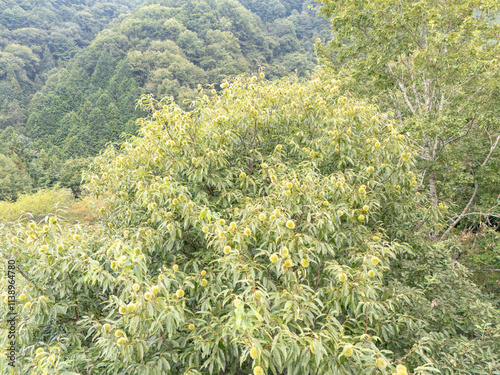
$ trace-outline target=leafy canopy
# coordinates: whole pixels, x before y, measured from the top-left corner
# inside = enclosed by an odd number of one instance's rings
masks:
[[[469,211],[495,212],[490,208],[498,204],[498,146],[500,138],[500,128],[497,114],[500,109],[498,100],[500,63],[500,45],[498,37],[500,30],[498,1],[458,0],[398,1],[394,0],[372,1],[347,0],[343,1],[322,1],[321,13],[332,20],[333,39],[325,46],[317,45],[322,62],[344,77],[342,89],[347,90],[378,105],[385,111],[393,112],[401,127],[402,132],[409,135],[412,142],[418,146],[418,166],[422,174],[424,184],[428,185],[433,204],[437,206],[439,201],[455,201],[458,207],[450,213],[460,214],[477,188],[477,197],[471,201],[478,208]]]
[[[143,96],[142,107],[151,110],[151,116],[141,121],[140,135],[125,142],[119,151],[110,147],[98,158],[86,178],[90,193],[102,201],[102,223],[95,226],[68,226],[53,217],[40,224],[14,225],[1,240],[5,253],[15,257],[23,275],[17,281],[24,305],[20,307],[19,337],[22,348],[18,364],[24,372],[40,368],[48,373],[139,374],[249,374],[304,374],[433,373],[436,367],[446,368],[453,358],[442,359],[438,347],[486,348],[481,355],[471,355],[462,361],[472,370],[494,363],[495,329],[486,327],[499,315],[467,280],[466,272],[449,261],[449,251],[415,239],[436,213],[421,210],[426,203],[416,192],[410,149],[394,124],[372,106],[340,94],[337,82],[320,77],[307,82],[288,80],[270,83],[260,76],[223,82],[223,91],[210,97],[202,92],[189,113],[167,99],[159,103]],[[469,314],[459,309],[463,302],[474,309]],[[455,297],[448,291],[459,285],[462,291]]]

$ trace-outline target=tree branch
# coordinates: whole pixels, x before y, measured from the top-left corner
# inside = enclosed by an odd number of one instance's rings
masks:
[[[407,91],[406,88],[403,83],[394,73],[391,66],[390,67],[390,63],[387,64],[390,73],[391,73],[392,76],[396,78],[398,84],[403,94],[403,96],[407,105],[410,109],[412,113],[413,115],[414,113],[415,116],[416,112],[407,95]]]
[[[481,167],[485,165],[488,161],[491,156],[492,152],[494,151],[498,144],[500,140],[500,135],[497,137],[495,141],[490,148],[490,150],[486,158],[481,165]]]
[[[462,212],[453,222],[443,234],[440,239],[442,241],[449,233],[467,213],[467,212],[470,208],[475,197],[477,193],[478,187],[479,186],[477,181],[475,181],[475,186],[474,191],[468,203]]]
[[[472,128],[476,119],[476,117],[475,117],[467,123],[464,128],[469,128],[464,133],[460,135],[449,139],[445,141],[443,141],[442,148],[443,148],[448,144],[453,142],[468,135],[468,134]]]
[[[33,284],[39,293],[40,293],[40,289],[37,284],[24,274],[20,268],[18,267],[17,266],[17,271],[28,281]]]

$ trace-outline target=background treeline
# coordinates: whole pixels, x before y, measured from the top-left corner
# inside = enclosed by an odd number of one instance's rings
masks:
[[[64,163],[40,149],[33,149],[32,144],[36,137],[28,138],[25,134],[25,125],[29,115],[29,107],[34,94],[42,89],[49,77],[64,68],[77,52],[88,46],[99,32],[108,26],[110,21],[129,11],[140,2],[135,0],[86,1],[14,1],[0,1],[0,200],[14,200],[20,192],[31,192],[34,188],[50,186],[56,180],[69,187],[68,174],[79,173],[73,169],[74,161]],[[72,187],[77,191],[77,184]]]
[[[314,68],[316,61],[313,42],[318,38],[328,38],[330,31],[328,22],[318,16],[312,1],[239,2],[232,0],[212,0],[208,1],[146,1],[131,14],[117,19],[111,26],[92,39],[105,23],[123,13],[133,4],[122,2],[103,4],[84,3],[65,7],[47,3],[24,10],[19,4],[6,8],[4,13],[18,8],[18,13],[28,15],[43,8],[55,14],[46,22],[56,29],[47,35],[68,35],[56,47],[49,37],[44,47],[38,40],[32,42],[38,49],[30,49],[28,42],[17,47],[10,44],[4,48],[10,54],[14,47],[26,52],[20,64],[4,63],[6,72],[19,71],[18,76],[8,72],[2,76],[5,98],[1,114],[3,132],[0,136],[0,153],[4,154],[3,168],[10,177],[0,189],[0,199],[15,199],[18,193],[59,184],[72,188],[77,195],[81,167],[107,143],[119,141],[122,133],[135,133],[135,120],[145,114],[135,109],[137,98],[146,93],[159,97],[170,96],[187,107],[189,101],[195,97],[199,83],[206,86],[220,83],[224,76],[256,71],[263,66],[271,79],[295,73],[302,76]],[[23,34],[18,29],[24,22],[10,22],[12,35]],[[49,33],[40,27],[34,35]],[[99,10],[109,18],[98,18]],[[69,32],[63,33],[66,18]],[[80,20],[81,24],[68,21]]]
[[[91,0],[85,1],[8,1],[0,1],[0,130],[10,126],[21,129],[26,120],[30,101],[35,92],[41,89],[49,76],[62,67],[80,50],[89,45],[97,34],[119,15],[129,11],[138,2],[131,0],[120,0],[103,2]]]

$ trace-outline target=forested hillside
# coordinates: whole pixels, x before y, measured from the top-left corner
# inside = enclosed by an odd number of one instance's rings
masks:
[[[138,0],[111,0],[102,2],[93,0],[69,1],[20,1],[6,0],[0,2],[0,130],[10,126],[20,130],[25,122],[30,101],[35,92],[41,89],[48,77],[61,67],[83,48],[89,45],[97,34],[108,25],[110,21],[118,16],[131,10]]]
[[[157,97],[171,96],[179,103],[194,99],[198,85],[219,84],[224,76],[257,70],[260,65],[266,67],[266,73],[272,77],[280,77],[298,70],[300,75],[313,68],[315,60],[311,42],[320,35],[321,27],[314,26],[324,25],[314,11],[301,10],[288,17],[285,11],[279,13],[265,25],[255,14],[236,1],[161,1],[149,2],[111,29],[103,33],[81,54],[75,60],[69,68],[51,79],[38,97],[34,98],[26,128],[28,136],[36,138],[40,148],[59,146],[64,156],[84,156],[95,155],[108,141],[117,141],[121,132],[133,132],[135,120],[141,113],[134,112],[135,100],[142,93],[150,93]]]
[[[313,43],[316,38],[329,38],[329,23],[318,16],[317,11],[308,7],[312,2],[271,2],[259,7],[250,2],[212,0],[208,1],[146,1],[136,10],[99,34],[90,44],[47,79],[46,84],[32,97],[26,116],[19,120],[15,126],[24,137],[12,135],[12,130],[5,131],[3,138],[19,145],[22,150],[10,151],[16,153],[19,168],[35,187],[50,186],[59,181],[71,188],[58,171],[62,170],[60,160],[93,156],[109,142],[120,141],[120,133],[135,133],[135,120],[144,114],[135,109],[135,101],[144,93],[160,97],[171,96],[180,103],[194,99],[199,85],[205,86],[214,84],[216,89],[224,76],[257,71],[262,66],[269,77],[278,78],[290,74],[304,75],[313,69],[316,62]],[[78,173],[79,169],[67,164],[68,174]],[[68,51],[64,56],[68,58],[75,50]],[[33,152],[37,152],[37,159],[32,156]]]
[[[0,374],[233,375],[500,375],[500,3],[496,0],[319,0],[317,5],[308,0],[148,0],[140,2],[54,2],[42,1],[3,4],[3,61],[17,62],[2,65],[4,94],[18,86],[17,104],[2,118],[7,124],[0,134],[0,280]],[[21,43],[18,30],[25,28],[27,19],[48,35],[45,44]],[[81,30],[90,18],[97,21],[88,36]],[[58,33],[65,32],[67,41],[56,44]],[[53,63],[47,70],[41,62],[44,57]]]
[[[33,148],[32,143],[37,137],[31,138],[25,137],[25,126],[31,101],[35,93],[41,90],[49,77],[64,68],[76,54],[90,44],[97,34],[109,25],[110,21],[123,14],[130,11],[140,2],[135,0],[85,1],[8,1],[0,1],[0,167],[0,199],[15,199],[20,192],[30,192],[34,188],[50,185],[54,181],[60,181],[67,186],[71,186],[69,174],[79,174],[72,161],[64,165],[64,161],[49,158],[45,152]],[[76,191],[80,178],[76,178],[72,187]]]

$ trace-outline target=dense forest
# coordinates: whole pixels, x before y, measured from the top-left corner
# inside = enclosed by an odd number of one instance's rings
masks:
[[[128,8],[121,4],[87,4],[55,7],[52,3],[40,6],[52,16],[47,31],[36,20],[41,10],[37,7],[25,10],[18,5],[16,9],[24,15],[25,22],[7,22],[9,42],[4,48],[3,99],[0,150],[8,159],[3,160],[3,170],[12,177],[11,190],[6,186],[0,190],[0,199],[15,198],[18,193],[59,183],[78,194],[78,185],[81,168],[109,142],[119,142],[121,133],[134,134],[136,130],[135,120],[145,114],[136,109],[136,100],[143,94],[151,94],[157,97],[171,96],[180,103],[194,99],[199,85],[218,87],[224,76],[254,71],[263,66],[270,77],[279,78],[291,73],[303,76],[313,69],[316,62],[313,43],[316,38],[329,38],[328,23],[317,16],[317,10],[310,9],[313,2],[257,2],[215,1],[146,1],[129,15],[122,15]],[[67,22],[68,30],[58,28],[59,22]],[[110,27],[98,33],[111,19],[115,19]],[[4,17],[10,17],[11,9],[6,8]],[[47,44],[40,48],[40,40]],[[57,29],[50,34],[50,27]]]
[[[1,47],[0,62],[0,129],[11,127],[21,131],[26,121],[30,101],[35,93],[41,89],[50,75],[66,64],[79,51],[89,45],[98,33],[108,26],[109,22],[122,14],[130,11],[137,2],[124,0],[107,2],[89,1],[1,1],[0,6]]]
[[[121,15],[131,11],[139,3],[132,1],[112,1],[108,2],[90,1],[28,1],[0,1],[0,161],[0,199],[15,199],[19,193],[32,191],[40,186],[48,186],[55,180],[67,185],[79,186],[79,177],[72,182],[71,177],[59,175],[63,168],[66,174],[79,173],[74,169],[75,161],[66,162],[49,157],[45,151],[31,147],[35,139],[26,136],[26,122],[29,116],[29,107],[34,95],[42,89],[49,78],[65,67],[76,54],[91,44],[98,33],[108,26],[111,21]]]
[[[14,328],[0,323],[0,373],[25,374],[317,375],[321,374],[464,375],[500,374],[500,9],[498,1],[463,0],[364,0],[225,0],[13,1],[0,1],[0,250],[5,268],[0,279],[0,314],[3,323],[14,308],[19,316]],[[9,349],[8,330],[15,329],[16,349]]]

